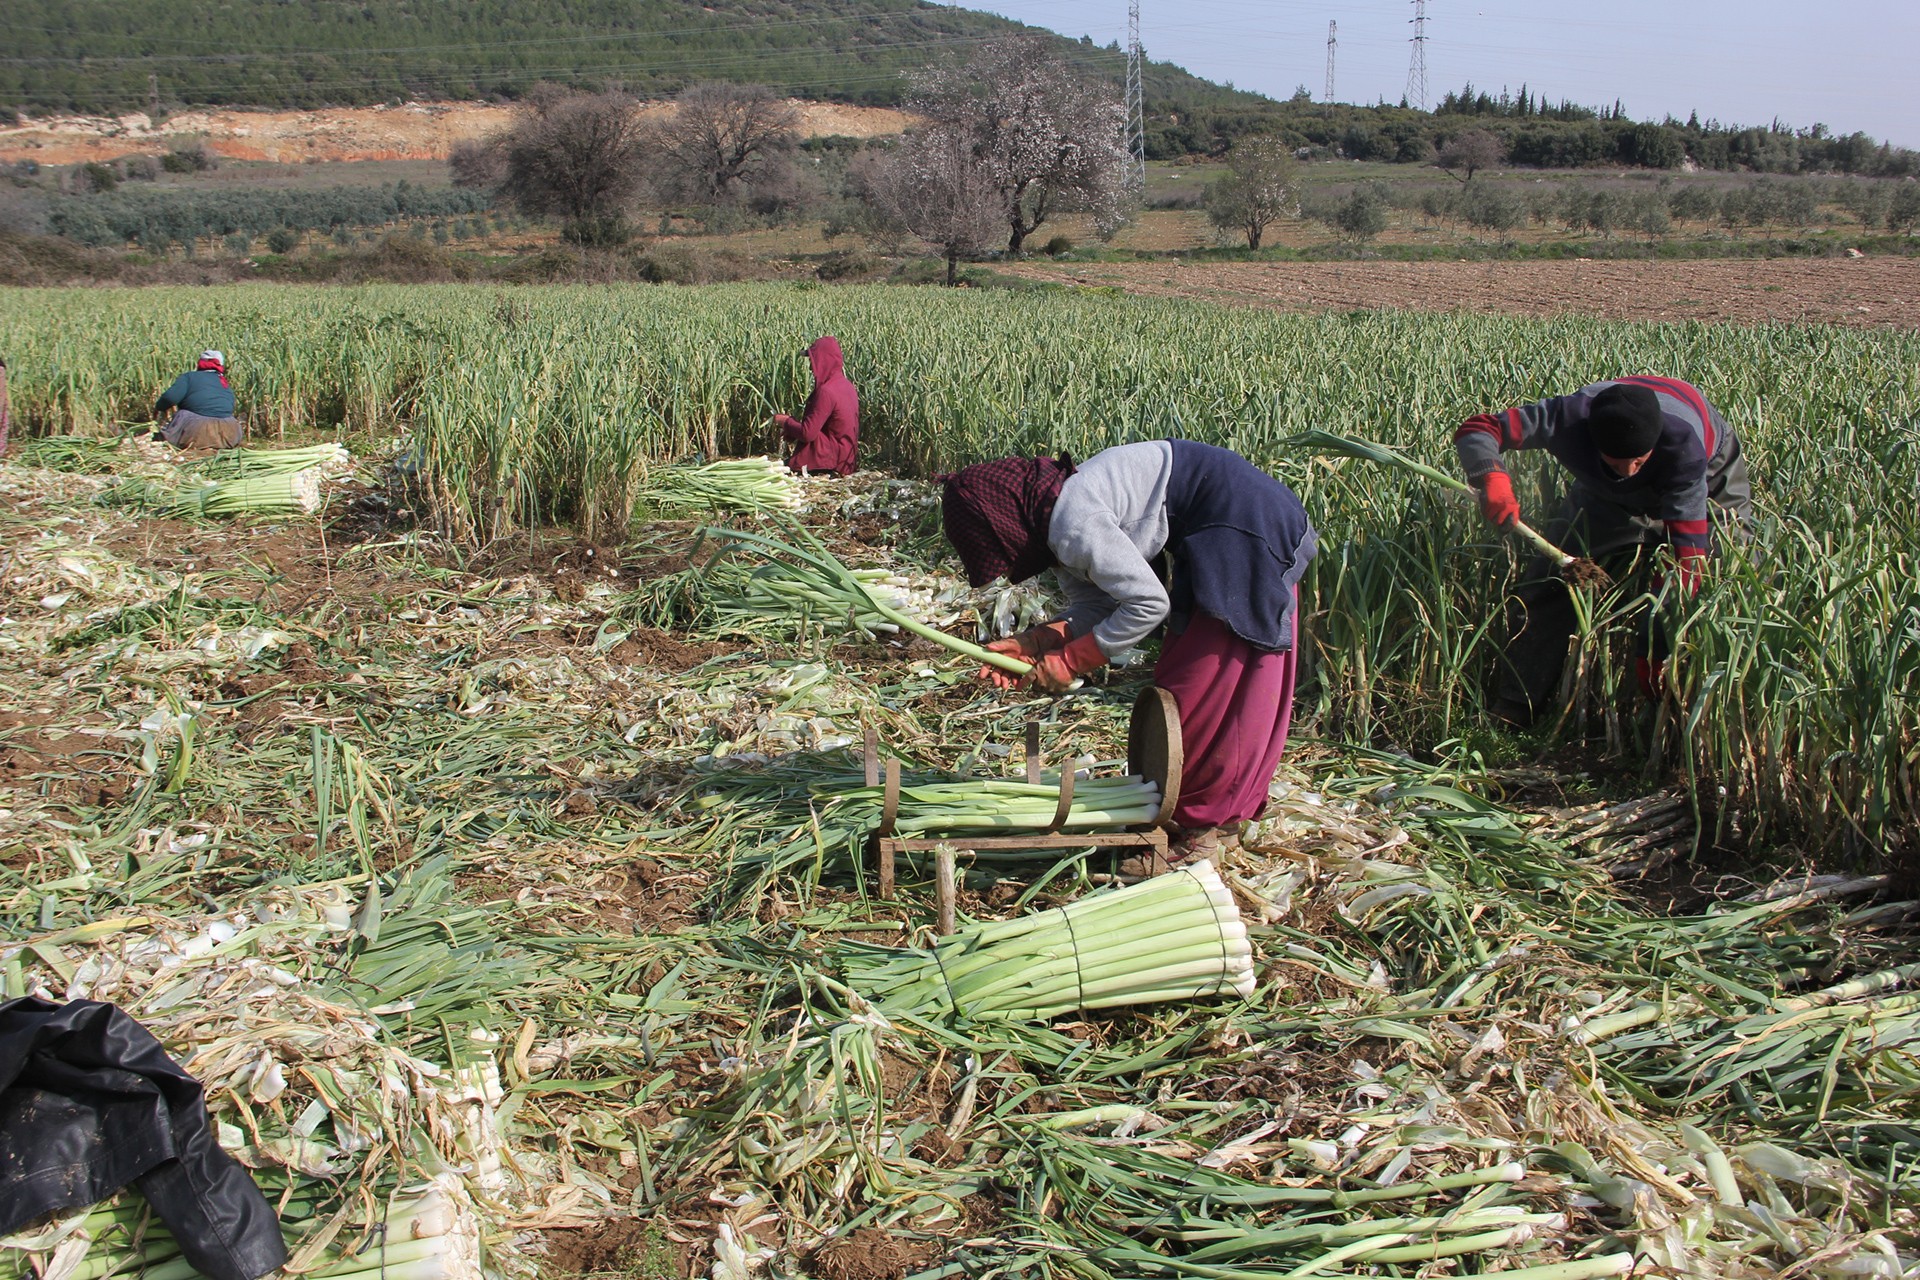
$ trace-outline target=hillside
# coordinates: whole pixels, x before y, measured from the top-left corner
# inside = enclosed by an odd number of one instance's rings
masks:
[[[159,107],[230,106],[302,108],[517,95],[539,81],[623,85],[644,97],[660,97],[702,78],[760,83],[792,96],[869,105],[895,105],[902,95],[901,72],[998,34],[1038,30],[992,15],[911,0],[736,0],[697,5],[680,0],[403,0],[375,5],[356,0],[273,0],[263,5],[195,0],[19,0],[7,25],[8,55],[0,61],[0,107],[32,113],[116,114]],[[1150,67],[1145,87],[1154,111],[1256,110],[1273,105],[1262,96],[1213,85],[1168,63]],[[1116,79],[1125,73],[1121,51],[1055,36],[1074,59]]]

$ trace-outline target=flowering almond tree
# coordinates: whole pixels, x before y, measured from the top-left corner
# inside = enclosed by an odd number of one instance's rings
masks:
[[[1124,110],[1120,94],[1111,86],[1084,75],[1032,37],[1013,36],[982,44],[970,57],[929,68],[913,77],[909,103],[934,129],[950,131],[965,144],[997,192],[1007,233],[1007,253],[1018,256],[1027,237],[1056,212],[1091,212],[1102,227],[1118,226],[1126,212]]]
[[[1006,206],[992,166],[976,154],[965,133],[945,125],[931,124],[909,131],[868,184],[867,196],[881,214],[944,253],[947,285],[955,285],[958,260],[987,252],[1006,231]]]

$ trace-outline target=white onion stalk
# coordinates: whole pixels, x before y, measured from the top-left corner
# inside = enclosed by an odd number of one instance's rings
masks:
[[[850,985],[890,1014],[923,1018],[954,1015],[972,1019],[1045,1020],[1066,1012],[1225,994],[1250,996],[1255,985],[1250,942],[1231,895],[1208,860],[1122,889],[1091,895],[1063,908],[974,926],[940,940],[930,952],[848,943],[842,949]]]

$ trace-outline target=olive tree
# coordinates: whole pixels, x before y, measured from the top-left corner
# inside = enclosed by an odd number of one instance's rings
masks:
[[[1496,167],[1505,160],[1507,153],[1505,145],[1498,136],[1486,130],[1475,129],[1462,132],[1449,139],[1439,149],[1432,163],[1468,185],[1477,171]]]
[[[1028,236],[1057,212],[1091,212],[1102,227],[1119,226],[1127,204],[1123,104],[1114,87],[1080,73],[1035,36],[1012,36],[985,42],[963,61],[950,61],[913,75],[908,106],[934,126],[959,138],[998,193],[1009,255],[1019,255]]]
[[[1266,228],[1274,222],[1299,213],[1300,168],[1291,147],[1278,137],[1270,135],[1245,136],[1234,143],[1228,157],[1228,173],[1208,186],[1205,202],[1209,219],[1218,229],[1244,232],[1249,250],[1259,250]]]

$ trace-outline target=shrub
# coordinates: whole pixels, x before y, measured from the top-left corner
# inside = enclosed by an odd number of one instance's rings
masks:
[[[271,231],[266,238],[267,247],[273,253],[283,255],[292,251],[299,242],[299,235],[290,228],[281,227]]]
[[[818,266],[815,273],[818,279],[830,282],[871,280],[885,273],[888,268],[884,259],[862,250],[855,249],[836,252],[827,256]]]
[[[1067,235],[1055,235],[1048,240],[1043,247],[1042,251],[1045,255],[1056,257],[1072,252],[1075,247],[1074,243]]]

